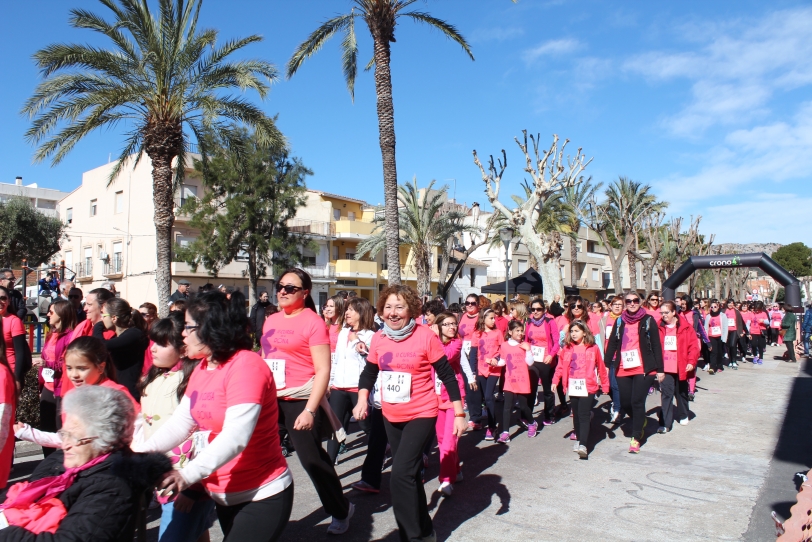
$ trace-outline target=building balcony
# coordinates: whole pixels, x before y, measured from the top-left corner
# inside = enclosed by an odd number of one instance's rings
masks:
[[[115,255],[111,261],[105,262],[103,271],[103,275],[107,278],[121,278],[123,275],[123,260],[119,255]]]
[[[205,279],[214,283],[214,276],[206,270],[203,266],[198,266],[197,271],[193,271],[190,265],[184,262],[171,262],[171,275],[174,277],[197,278]],[[217,274],[217,277],[223,279],[245,279],[248,275],[248,263],[233,261],[220,269]],[[261,280],[269,280],[273,278],[270,276],[260,277]]]
[[[577,262],[580,263],[601,265],[601,266],[605,264],[606,260],[606,254],[597,253],[593,252],[584,252],[582,251],[577,253]],[[566,258],[567,260],[570,258]]]
[[[348,220],[343,218],[330,224],[334,227],[335,237],[339,239],[361,240],[369,238],[378,225],[369,222],[365,222],[356,220]]]
[[[379,263],[372,261],[346,260],[336,260],[335,265],[335,276],[338,278],[367,278],[374,279],[378,277],[379,271]]]
[[[83,264],[76,264],[76,278],[77,282],[89,282],[93,280],[92,271],[92,260],[88,260]]]
[[[334,223],[304,219],[294,218],[287,222],[290,233],[305,235],[328,238],[333,238],[336,234]]]
[[[416,274],[413,268],[409,267],[408,268],[401,266],[401,280],[405,282],[416,282],[417,278]],[[439,274],[433,270],[430,279],[430,283],[439,283]],[[388,281],[388,269],[383,269],[380,273],[382,280]]]
[[[313,279],[336,279],[336,264],[329,263],[325,265],[315,266],[305,266],[301,268],[308,273]]]

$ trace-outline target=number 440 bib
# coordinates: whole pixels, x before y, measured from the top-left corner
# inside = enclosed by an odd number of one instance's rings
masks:
[[[391,404],[406,403],[410,401],[411,383],[411,379],[412,375],[409,373],[393,371],[382,371],[381,387],[382,393],[382,401]]]

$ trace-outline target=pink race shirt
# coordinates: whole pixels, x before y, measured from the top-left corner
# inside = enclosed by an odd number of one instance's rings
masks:
[[[709,321],[708,328],[709,329],[708,336],[716,338],[721,337],[722,333],[721,332],[721,318],[718,316],[715,317],[711,316]],[[714,334],[714,329],[719,330]]]
[[[229,407],[244,404],[261,404],[261,412],[246,448],[233,459],[204,479],[202,483],[210,493],[230,493],[255,489],[279,477],[287,469],[287,464],[281,452],[278,430],[278,408],[276,398],[276,390],[269,367],[260,356],[251,351],[240,350],[226,363],[217,365],[215,369],[208,371],[208,363],[204,360],[192,372],[185,395],[190,399],[191,414],[200,431],[211,431],[208,440],[213,441],[222,430],[226,411]]]
[[[728,320],[728,329],[734,331],[737,329],[737,322],[735,309],[726,309],[725,314]]]
[[[677,350],[667,350],[664,343],[663,350],[664,372],[674,374],[678,373]],[[675,325],[665,327],[666,331],[666,340],[673,340],[676,349],[677,333],[676,323]],[[673,337],[673,339],[668,339],[669,337]]]
[[[12,424],[16,419],[16,389],[15,378],[9,369],[0,364],[0,403],[7,405],[11,410],[11,414],[10,419]],[[11,470],[15,445],[15,440],[12,428],[9,432],[5,442],[0,443],[1,448],[0,455],[0,487],[6,487]]]
[[[25,330],[21,320],[16,315],[8,314],[3,317],[3,332],[6,348],[6,357],[12,372],[14,374],[16,358],[13,343],[13,337],[19,336],[25,334]]]
[[[330,341],[325,323],[316,313],[309,309],[305,309],[292,317],[286,319],[284,311],[277,312],[266,319],[263,328],[263,334],[260,341],[264,359],[285,359],[285,386],[289,388],[302,386],[315,375],[315,369],[312,358],[310,348],[319,345],[329,345]]]
[[[769,318],[766,312],[761,311],[763,312],[751,313],[751,322],[750,333],[753,335],[761,335],[765,327],[763,320],[768,320]]]
[[[443,358],[445,353],[439,338],[426,326],[416,326],[414,331],[407,339],[397,342],[385,336],[379,331],[372,337],[367,362],[378,365],[381,372],[386,371],[411,374],[411,390],[408,402],[392,403],[386,401],[386,391],[383,392],[382,413],[389,422],[405,422],[418,418],[435,418],[438,413],[439,398],[435,390],[431,364]]]
[[[550,350],[548,347],[548,339],[547,335],[548,325],[546,321],[538,326],[534,325],[532,322],[528,322],[526,326],[526,339],[532,346],[543,347],[545,348],[545,356],[549,354]]]
[[[616,377],[622,377],[640,375],[644,374],[642,350],[640,349],[639,336],[639,324],[633,325],[625,325],[621,342],[621,358]],[[638,359],[641,361],[639,366],[624,370],[622,352],[632,350],[637,350]]]
[[[783,318],[783,314],[779,311],[772,311],[770,314],[770,327],[774,329],[781,329],[781,322]]]
[[[497,329],[487,332],[476,332],[473,337],[472,346],[477,348],[478,362],[478,371],[481,376],[497,376],[501,375],[501,367],[489,365],[485,360],[490,359],[497,358],[501,346],[504,341],[502,333]]]
[[[526,394],[530,393],[530,380],[528,368],[526,361],[527,351],[522,348],[518,345],[512,347],[508,342],[504,342],[500,348],[500,358],[505,361],[505,373],[504,390],[520,394]]]
[[[475,331],[476,321],[477,323],[478,315],[470,318],[467,314],[463,314],[459,321],[458,330],[459,337],[464,341],[470,341],[472,336]]]

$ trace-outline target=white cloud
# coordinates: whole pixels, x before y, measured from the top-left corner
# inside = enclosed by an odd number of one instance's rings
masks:
[[[524,51],[522,55],[525,62],[529,64],[548,56],[555,56],[569,54],[574,52],[582,48],[582,44],[578,40],[569,38],[547,41],[533,48]]]
[[[777,92],[792,90],[812,83],[812,40],[807,39],[812,25],[812,7],[792,10],[777,11],[765,17],[725,24],[709,25],[705,23],[681,27],[687,38],[696,41],[695,36],[715,36],[703,43],[699,50],[691,52],[650,52],[634,56],[624,63],[624,71],[641,75],[651,82],[669,81],[675,79],[687,79],[693,81],[690,101],[679,112],[663,120],[664,127],[675,135],[694,137],[713,125],[733,125],[765,116],[770,99]]]

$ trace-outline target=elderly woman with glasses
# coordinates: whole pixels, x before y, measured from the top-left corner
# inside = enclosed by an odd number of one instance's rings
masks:
[[[664,378],[663,352],[656,320],[641,307],[639,295],[633,292],[624,296],[625,309],[613,327],[604,358],[606,365],[614,370],[620,394],[621,408],[632,416],[632,435],[630,443],[629,453],[639,453],[646,423],[646,400],[649,389],[656,379],[660,383]]]
[[[76,389],[66,396],[62,404],[65,421],[60,432],[62,450],[53,453],[40,463],[29,480],[12,486],[0,508],[9,526],[0,531],[0,540],[85,540],[97,542],[132,541],[138,510],[143,505],[145,492],[165,473],[171,470],[170,460],[162,454],[134,454],[129,448],[132,439],[135,411],[132,401],[124,392],[101,386],[87,386]]]

